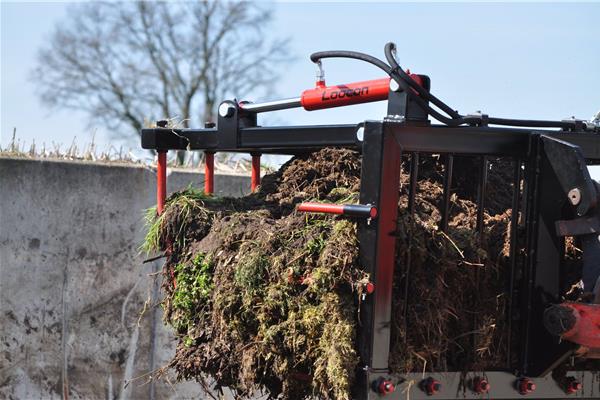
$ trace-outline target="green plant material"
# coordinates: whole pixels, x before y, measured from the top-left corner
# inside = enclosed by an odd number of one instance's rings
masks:
[[[205,253],[198,253],[191,260],[177,264],[174,269],[174,276],[176,284],[172,297],[172,312],[169,321],[176,331],[181,332],[187,335],[194,320],[196,313],[200,307],[206,304],[210,299],[214,286],[212,277],[213,267],[211,260]],[[186,337],[184,340],[187,344],[190,338]]]
[[[349,188],[345,187],[336,187],[329,193],[328,200],[340,204],[353,204],[358,203],[359,193]]]
[[[267,256],[261,253],[260,249],[256,249],[256,245],[251,242],[246,242],[240,249],[241,256],[234,274],[234,279],[237,285],[244,291],[254,294],[260,289],[264,281],[266,272],[269,265],[269,260]],[[255,247],[255,250],[248,250],[247,247]]]
[[[164,219],[159,216],[157,212],[157,207],[153,206],[144,211],[144,218],[146,233],[144,240],[140,247],[140,251],[148,254],[160,251],[160,243],[161,229]]]
[[[174,193],[166,199],[165,206],[162,214],[158,215],[156,206],[149,208],[145,211],[145,223],[147,231],[145,238],[140,248],[142,252],[148,254],[165,250],[170,245],[182,249],[190,239],[197,239],[208,232],[209,223],[212,218],[212,213],[206,205],[215,205],[221,202],[221,199],[211,196],[198,189],[194,188],[190,185],[187,189]]]
[[[188,348],[192,346],[194,344],[195,340],[188,336],[186,336],[185,338],[184,336],[183,342],[184,346],[188,347]]]
[[[353,322],[353,307],[349,304],[345,304],[348,300],[334,291],[324,295],[321,300],[320,311],[324,318],[324,322],[318,345],[318,356],[315,361],[314,380],[330,383],[330,387],[320,386],[320,395],[324,397],[331,397],[343,400],[349,400],[351,387],[353,380],[351,372],[355,369],[359,361],[354,342],[356,326]]]

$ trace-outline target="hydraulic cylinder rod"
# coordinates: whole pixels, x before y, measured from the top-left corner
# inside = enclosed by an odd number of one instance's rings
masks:
[[[292,98],[272,101],[260,103],[243,103],[239,106],[244,110],[257,113],[265,112],[274,111],[292,108],[296,108],[301,107],[301,98],[300,97],[296,98]]]

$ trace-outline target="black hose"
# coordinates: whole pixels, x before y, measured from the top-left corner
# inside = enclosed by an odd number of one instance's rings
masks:
[[[445,112],[453,119],[458,119],[462,117],[459,113],[454,110],[442,101],[426,90],[409,76],[400,66],[396,61],[393,53],[396,48],[395,43],[390,42],[385,45],[384,51],[386,58],[392,68],[392,72],[397,72],[403,80],[407,82],[414,90],[418,92],[421,97],[428,100]]]
[[[350,58],[364,61],[372,64],[378,67],[383,70],[389,75],[391,70],[390,66],[381,60],[377,58],[364,53],[349,51],[334,50],[332,51],[324,51],[318,52],[311,54],[310,58],[312,62],[316,63],[320,60],[326,58]]]
[[[391,76],[391,67],[387,64],[381,60],[377,58],[364,53],[357,52],[353,51],[334,50],[330,51],[323,51],[314,53],[309,56],[312,62],[316,63],[320,60],[326,58],[346,58],[355,59],[367,62],[378,67],[383,70],[386,74]],[[403,82],[398,82],[403,90],[407,90],[408,88],[407,84]]]
[[[576,121],[560,121],[538,120],[532,120],[510,119],[493,117],[489,117],[488,123],[498,125],[514,126],[533,127],[545,127],[572,128],[576,128]]]
[[[464,116],[439,99],[417,83],[402,69],[395,59],[393,53],[396,48],[394,43],[390,42],[385,45],[384,51],[386,58],[390,65],[379,59],[364,53],[349,51],[325,51],[313,53],[310,57],[311,61],[316,63],[320,60],[326,58],[346,58],[355,59],[367,62],[378,67],[398,83],[401,89],[407,92],[418,105],[436,119],[445,124],[451,126],[458,126],[464,124],[476,124],[481,122],[482,118],[475,116]],[[490,117],[486,120],[490,124],[512,126],[535,127],[556,127],[564,129],[577,128],[577,121],[554,121],[509,119],[502,118]],[[426,101],[429,101],[449,116],[445,116],[430,106]],[[414,89],[420,96],[415,96],[410,89]]]
[[[395,59],[393,53],[396,48],[394,43],[390,42],[385,45],[384,51],[386,58],[392,68],[392,73],[397,72],[400,76],[405,81],[423,97],[427,99],[452,117],[452,124],[447,125],[459,125],[467,123],[476,123],[481,122],[481,118],[475,117],[463,116],[426,90],[413,80],[402,69]],[[490,124],[510,126],[537,127],[556,127],[564,129],[576,128],[576,121],[558,121],[536,120],[507,119],[503,118],[489,117],[487,122]],[[443,120],[434,115],[435,118],[443,122]]]

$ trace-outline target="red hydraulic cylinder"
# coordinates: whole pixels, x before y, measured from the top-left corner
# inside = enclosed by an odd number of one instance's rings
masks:
[[[166,176],[167,158],[166,160],[167,152],[165,151],[158,151],[157,160],[157,211],[159,215],[162,214],[165,205],[166,197]]]
[[[318,82],[317,87],[304,91],[301,96],[301,104],[303,108],[309,111],[334,107],[363,103],[385,100],[388,98],[390,89],[390,78],[380,78],[382,79],[371,80],[331,86],[326,86],[322,83]],[[423,86],[423,80],[421,76],[409,73],[409,76],[419,85]]]
[[[214,152],[210,152],[206,151],[205,154],[205,173],[204,192],[207,194],[214,194]]]
[[[383,78],[381,79],[371,80],[333,86],[328,86],[324,87],[320,86],[304,91],[301,96],[301,104],[303,108],[309,111],[354,104],[378,101],[387,99],[389,92],[390,78]]]
[[[547,309],[544,314],[544,325],[549,332],[571,342],[593,349],[600,349],[600,304],[591,304],[572,302],[566,302]]]
[[[260,184],[260,163],[261,155],[259,154],[252,154],[252,159],[251,182],[251,188],[252,192],[256,191],[258,187]]]
[[[390,88],[399,86],[394,81],[390,86],[390,77],[378,79],[331,86],[325,86],[325,82],[321,80],[317,81],[315,88],[306,90],[301,94],[301,97],[272,101],[261,103],[250,103],[244,102],[240,103],[240,108],[248,112],[259,113],[301,107],[308,111],[344,106],[355,104],[386,100],[389,95]],[[412,74],[407,70],[408,75],[412,78],[413,81],[422,86],[424,82],[422,76],[416,74]],[[418,92],[412,89],[415,94]]]

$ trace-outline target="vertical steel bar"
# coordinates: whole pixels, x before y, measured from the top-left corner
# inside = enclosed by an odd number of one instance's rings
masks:
[[[214,194],[214,153],[215,152],[205,151],[205,180],[204,185],[205,187],[204,192],[207,194]]]
[[[251,184],[251,188],[252,192],[256,191],[258,187],[260,184],[260,163],[261,155],[257,153],[253,153],[252,156],[252,161]]]
[[[414,216],[416,204],[416,194],[418,187],[418,173],[420,156],[418,152],[413,152],[411,155],[410,178],[409,184],[408,205],[408,210],[410,217],[410,230],[408,238],[408,248],[407,252],[405,273],[404,277],[405,281],[404,288],[403,310],[404,318],[404,331],[407,332],[408,308],[409,294],[412,257],[412,229],[414,225]],[[405,335],[404,339],[407,340],[408,335]]]
[[[444,176],[443,199],[441,214],[441,230],[445,232],[448,228],[449,214],[450,203],[451,189],[453,170],[453,164],[454,158],[453,154],[447,154],[446,156]]]
[[[166,166],[167,162],[166,161],[167,151],[158,151],[157,158],[157,210],[158,214],[162,214],[165,205],[166,197]]]
[[[485,198],[487,186],[489,162],[486,156],[481,156],[479,160],[480,164],[479,169],[479,180],[477,188],[477,205],[476,228],[480,245],[481,247],[483,244],[484,222]],[[476,268],[473,272],[473,278],[475,286],[475,292],[474,301],[477,302],[481,301],[480,294],[480,269]],[[477,331],[478,325],[478,315],[474,314],[473,317],[472,324],[473,332]],[[476,357],[475,340],[475,335],[471,335],[471,344],[473,351],[473,357]],[[468,171],[463,171],[463,173],[468,173]]]
[[[511,208],[511,214],[509,236],[510,234],[509,243],[510,272],[509,279],[508,299],[507,310],[507,326],[508,330],[507,347],[507,368],[512,368],[512,359],[511,355],[512,345],[512,324],[514,301],[513,296],[515,295],[514,290],[514,282],[517,264],[517,250],[519,211],[519,205],[521,190],[520,186],[522,177],[522,163],[520,159],[515,159],[515,163],[513,176],[513,194]]]
[[[388,365],[390,338],[393,272],[394,274],[396,256],[395,258],[396,239],[395,232],[397,228],[400,171],[401,167],[401,150],[391,132],[384,129],[383,136],[383,149],[381,157],[381,183],[379,196],[378,239],[376,246],[376,271],[374,277],[375,283],[374,326],[372,368],[377,369],[387,369]]]
[[[485,203],[485,196],[487,187],[488,175],[489,162],[486,156],[481,156],[480,179],[478,187],[477,217],[477,229],[480,242],[483,234],[484,226],[484,220],[483,222]]]
[[[541,160],[539,135],[532,135],[530,138],[530,155],[526,164],[526,170],[524,190],[526,198],[525,219],[526,230],[525,247],[527,250],[521,283],[521,292],[520,296],[521,304],[520,319],[522,324],[520,333],[521,337],[520,352],[520,371],[525,374],[528,372],[530,347],[530,335],[532,315],[533,291],[534,278],[537,256],[538,240],[539,206],[540,166]]]
[[[394,133],[391,127],[380,123],[368,122],[365,126],[362,161],[360,203],[377,205],[379,218],[369,223],[361,223],[358,228],[360,260],[366,271],[370,273],[375,286],[375,291],[365,299],[361,307],[361,327],[359,337],[359,348],[362,362],[368,370],[388,370],[388,363],[391,332],[392,282],[396,263],[395,251],[400,179],[401,150],[395,139]]]
[[[414,214],[415,206],[415,198],[417,189],[418,181],[418,174],[420,155],[418,152],[411,153],[411,158],[410,175],[408,205],[408,209],[411,216]]]

